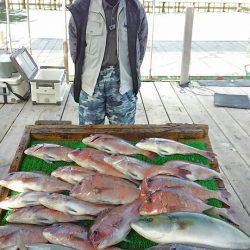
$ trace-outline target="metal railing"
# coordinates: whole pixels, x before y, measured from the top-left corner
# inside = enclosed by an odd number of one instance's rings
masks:
[[[224,2],[219,2],[213,1],[215,2],[187,1],[167,1],[161,0],[156,2],[155,9],[155,13],[184,13],[187,7],[194,7],[196,12],[245,12],[250,13],[250,3],[242,2],[228,2],[224,0]],[[61,10],[63,5],[61,0],[30,0],[29,5],[30,9],[53,10]],[[10,9],[26,9],[27,5],[26,0],[10,0],[9,3]],[[141,0],[144,6],[147,13],[153,13],[153,0]],[[67,0],[65,5],[70,5],[73,0]]]

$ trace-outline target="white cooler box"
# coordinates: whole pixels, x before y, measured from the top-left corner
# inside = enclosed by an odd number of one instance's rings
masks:
[[[39,68],[31,56],[25,48],[22,48],[12,54],[11,59],[17,69],[22,76],[26,81],[30,82],[31,86],[31,96],[33,104],[56,104],[60,105],[65,95],[66,89],[66,71],[64,67],[43,66]]]
[[[0,78],[0,103],[17,103],[28,100],[30,95],[30,87],[28,82],[24,81],[20,74],[19,73],[15,73],[9,78]]]

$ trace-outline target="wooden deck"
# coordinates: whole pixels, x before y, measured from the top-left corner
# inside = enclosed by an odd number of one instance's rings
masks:
[[[211,88],[204,93],[197,89],[192,92],[188,91],[181,91],[176,83],[166,83],[158,82],[156,83],[143,83],[138,99],[138,107],[136,115],[136,124],[162,124],[170,122],[175,123],[195,123],[208,124],[210,129],[209,133],[212,143],[214,151],[218,154],[218,158],[225,182],[225,185],[232,194],[231,201],[232,207],[236,212],[237,218],[239,219],[241,228],[250,234],[250,198],[249,194],[250,178],[250,172],[249,168],[250,158],[250,110],[244,110],[214,107],[212,93],[215,91],[226,93],[250,94],[250,88]],[[69,120],[76,124],[78,123],[78,117],[77,106],[74,102],[72,97],[68,91],[65,100],[61,106],[55,106],[43,105],[33,106],[31,101],[14,105],[8,104],[4,105],[0,104],[0,157],[2,165],[0,172],[1,177],[6,174],[8,167],[4,164],[11,161],[13,157],[23,132],[26,124],[33,124],[37,120]],[[199,93],[200,95],[194,94],[193,92]]]

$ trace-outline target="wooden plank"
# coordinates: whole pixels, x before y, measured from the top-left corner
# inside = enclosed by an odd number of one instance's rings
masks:
[[[195,123],[203,123],[209,125],[209,133],[210,137],[213,147],[215,153],[217,153],[217,157],[219,161],[221,170],[224,174],[226,178],[225,181],[231,185],[226,187],[231,191],[232,196],[230,199],[232,206],[235,210],[242,229],[249,233],[250,233],[250,219],[249,214],[250,202],[250,198],[248,194],[249,186],[249,181],[250,175],[249,170],[247,166],[238,153],[234,148],[230,142],[226,137],[223,132],[211,117],[207,111],[201,104],[197,97],[193,93],[189,92],[180,92],[180,90],[176,84],[172,84],[173,88],[185,107],[187,111],[192,118]]]
[[[30,135],[31,129],[27,127],[25,129],[18,147],[14,158],[10,166],[9,171],[10,172],[15,172],[19,171],[21,164],[23,160],[24,154],[25,149],[27,148],[30,142]],[[10,190],[6,188],[2,188],[0,194],[0,200],[2,200],[6,199],[9,195],[11,191],[12,190]],[[0,208],[0,213],[1,215],[2,211]]]
[[[10,161],[14,156],[17,147],[22,135],[24,129],[27,124],[34,124],[36,120],[61,120],[61,118],[67,98],[64,98],[64,102],[60,106],[54,105],[33,105],[31,100],[27,102],[22,111],[18,116],[11,127],[6,135],[0,144],[0,157],[5,157],[5,161]],[[68,91],[65,96],[68,97]]]
[[[130,140],[140,140],[146,137],[144,136],[153,137],[159,137],[168,138],[176,140],[186,141],[203,140],[207,137],[208,129],[207,125],[187,124],[167,124],[163,125],[153,125],[149,126],[145,125],[134,125],[131,132],[131,125],[102,125],[80,126],[81,130],[78,126],[73,125],[69,126],[31,126],[32,130],[32,138],[36,140],[46,140],[51,141],[56,140],[77,141],[81,140],[85,137],[94,132],[97,133],[105,133],[112,134],[120,136],[125,139]]]
[[[65,109],[62,116],[62,120],[65,120],[70,121],[75,125],[79,124],[78,104],[75,102],[73,97],[70,93],[66,104]]]
[[[26,103],[27,102],[21,102],[23,103],[13,104],[7,104],[3,106],[0,110],[0,122],[1,120],[0,127],[0,142],[2,141],[5,135],[8,131],[12,125],[16,118],[22,110]]]
[[[141,93],[138,93],[137,107],[135,119],[135,124],[148,124],[148,119],[145,111],[143,101],[142,103]]]
[[[149,82],[144,84],[143,84],[141,88],[141,94],[142,100],[144,104],[145,109],[148,118],[149,124],[164,124],[170,121],[166,112],[162,104],[161,100],[155,87],[153,83]]]
[[[245,109],[228,108],[224,108],[228,113],[237,123],[245,132],[249,137],[250,135],[250,111]],[[211,87],[212,90],[218,93],[231,94],[239,95],[243,95],[247,94],[240,88],[236,87],[224,87],[226,88],[218,87]]]
[[[250,166],[250,142],[249,137],[247,134],[239,125],[228,113],[224,108],[214,106],[214,100],[213,96],[205,96],[197,95],[197,97],[201,103],[214,120],[216,123],[222,130],[230,142],[231,142],[242,157],[245,160],[246,164]]]
[[[171,121],[171,122],[176,123],[193,123],[193,122],[180,101],[172,87],[170,83],[157,82],[159,83],[155,83],[155,85],[160,96],[163,104],[168,114]]]

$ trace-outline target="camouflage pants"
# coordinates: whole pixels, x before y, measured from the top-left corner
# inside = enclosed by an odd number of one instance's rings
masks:
[[[112,67],[101,70],[94,92],[93,96],[89,95],[82,90],[80,94],[79,107],[79,123],[82,125],[99,124],[103,124],[105,120],[106,115],[110,124],[134,124],[135,120],[136,107],[136,103],[137,99],[134,94],[132,90],[122,95],[119,91],[120,85],[120,73],[118,68]]]

